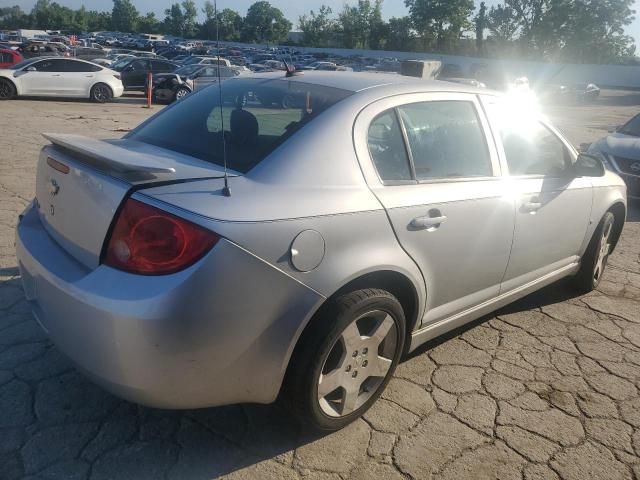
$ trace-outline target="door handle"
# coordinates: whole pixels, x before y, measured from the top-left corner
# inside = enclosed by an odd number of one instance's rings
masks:
[[[411,222],[411,226],[415,228],[421,228],[419,229],[428,228],[433,228],[438,226],[446,221],[447,217],[443,215],[433,217],[429,216],[423,216],[414,218]]]
[[[523,207],[524,211],[531,213],[534,213],[542,207],[542,202],[531,201],[529,202],[524,202]]]
[[[59,77],[62,75],[58,74],[52,74],[52,77]]]

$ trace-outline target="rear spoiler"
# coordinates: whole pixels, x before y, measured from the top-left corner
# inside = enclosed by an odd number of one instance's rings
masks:
[[[171,174],[177,172],[174,167],[162,164],[162,159],[142,152],[137,152],[123,148],[108,141],[95,139],[73,134],[57,134],[43,133],[44,137],[52,143],[86,159],[100,169],[125,174],[139,173],[156,174],[162,173]]]

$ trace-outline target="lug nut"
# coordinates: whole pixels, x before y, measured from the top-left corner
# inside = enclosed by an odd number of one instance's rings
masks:
[[[353,378],[357,377],[358,373],[357,370],[353,372],[352,375]]]
[[[352,367],[351,365],[347,365],[346,370],[346,372],[350,372]]]
[[[358,352],[359,351],[355,350],[352,355],[353,357],[357,357],[358,353]]]
[[[368,363],[367,359],[366,361],[365,359],[362,364],[363,367],[367,367]]]
[[[368,348],[364,348],[362,352],[365,356],[368,352]]]

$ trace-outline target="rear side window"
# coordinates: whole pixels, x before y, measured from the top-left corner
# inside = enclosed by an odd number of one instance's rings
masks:
[[[395,110],[387,110],[375,118],[369,127],[368,134],[368,144],[370,153],[380,177],[385,182],[412,180],[412,176],[406,151],[402,131]]]
[[[405,126],[417,180],[426,180],[462,177],[487,177],[493,175],[490,157],[484,134],[474,106],[470,101],[431,101],[404,105],[397,109]]]
[[[130,134],[129,138],[195,157],[221,166],[224,164],[223,143],[226,149],[228,166],[232,169],[245,174],[301,128],[311,122],[324,111],[352,93],[344,90],[282,79],[237,78],[222,82],[222,110],[219,103],[218,85],[206,88],[185,98]]]

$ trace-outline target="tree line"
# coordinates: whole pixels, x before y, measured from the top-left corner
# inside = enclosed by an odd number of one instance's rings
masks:
[[[483,1],[477,9],[473,0],[404,0],[409,14],[384,20],[382,16],[382,0],[356,0],[335,13],[326,4],[299,17],[297,24],[303,35],[296,41],[305,46],[396,50],[579,63],[635,63],[635,42],[623,29],[634,20],[633,0],[506,0],[488,9]],[[215,10],[211,1],[207,0],[199,10],[194,0],[184,0],[166,9],[164,18],[157,18],[153,12],[141,15],[130,0],[114,0],[111,12],[69,8],[48,0],[38,0],[29,14],[18,6],[0,8],[0,29],[34,28],[63,30],[77,33],[89,31],[111,31],[170,34],[187,38],[214,39],[216,34]],[[281,12],[267,1],[258,1],[250,6],[244,17],[229,7],[217,12],[220,40],[280,44],[293,43],[286,38],[293,25]]]

